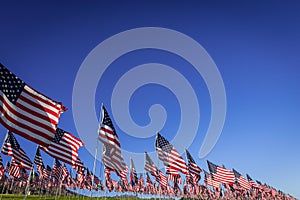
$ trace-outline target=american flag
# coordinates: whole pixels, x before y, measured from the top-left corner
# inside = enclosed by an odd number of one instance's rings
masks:
[[[138,182],[138,178],[137,173],[135,168],[134,163],[132,159],[130,159],[130,181],[131,185],[136,185]]]
[[[233,170],[234,174],[237,181],[240,186],[241,187],[246,190],[249,190],[251,186],[249,182],[238,172],[234,169]]]
[[[186,164],[184,160],[181,156],[176,150],[173,146],[172,144],[171,144],[163,137],[158,133],[157,132],[156,141],[156,150],[158,154],[160,160],[163,161],[164,165],[170,169],[170,172],[174,171],[178,171],[184,173],[182,174],[187,174],[188,172],[188,170]]]
[[[222,167],[218,166],[207,160],[208,166],[209,169],[212,174],[212,178],[217,181],[226,184],[234,184],[235,180],[235,178],[234,173],[230,170],[228,170]]]
[[[101,123],[99,129],[99,139],[103,144],[103,160],[105,167],[109,168],[113,170],[120,176],[122,171],[126,170],[127,166],[121,154],[121,149],[119,139],[111,120],[104,106],[102,104],[101,113],[101,118],[102,116]]]
[[[34,159],[34,163],[39,166],[42,165],[43,165],[42,157],[41,156],[40,150],[41,149],[37,148],[36,153]]]
[[[145,171],[149,172],[152,176],[157,177],[155,178],[159,177],[158,169],[157,168],[151,159],[147,152],[145,152],[145,163],[144,167]]]
[[[110,174],[110,172],[114,171],[108,168],[106,166],[104,172],[105,170],[105,182],[106,186],[110,192],[114,189],[114,186],[113,186]]]
[[[0,180],[1,180],[3,176],[5,171],[4,168],[2,157],[0,155]]]
[[[2,153],[9,156],[12,156],[16,163],[20,163],[21,167],[30,170],[32,167],[32,163],[24,151],[20,146],[16,139],[10,131],[9,130],[7,134],[2,149]]]
[[[13,132],[22,136],[29,140],[41,145],[48,146],[53,140],[60,115],[66,109],[59,103],[47,97],[30,87],[1,64],[0,65],[0,110],[1,114],[0,121],[6,128]]]
[[[151,179],[148,173],[146,173],[146,183],[150,184],[151,186],[153,184]]]
[[[197,183],[200,179],[200,172],[202,171],[198,165],[196,163],[192,157],[188,150],[186,150],[186,154],[188,161],[188,170],[190,175],[192,176],[194,183]]]
[[[58,180],[62,180],[63,174],[63,167],[61,163],[56,159],[55,160],[55,161],[51,171],[51,176]]]
[[[16,178],[20,178],[21,176],[21,169],[20,165],[13,160],[12,159],[11,163],[9,162],[7,163],[5,171],[10,175],[12,179]]]
[[[163,174],[164,173],[159,170],[159,182],[161,186],[166,187],[168,186],[168,182],[167,177]]]
[[[220,182],[213,180],[213,179],[209,173],[204,170],[203,169],[204,173],[204,181],[207,185],[212,186],[215,188],[219,188],[220,186]]]
[[[48,147],[40,146],[41,149],[54,158],[55,158],[65,163],[75,166],[76,161],[78,157],[78,149],[82,146],[84,145],[82,141],[71,134],[57,127],[55,136],[53,140],[53,141]]]
[[[258,188],[256,184],[251,177],[247,174],[246,175],[247,179],[249,183],[251,186],[252,187],[255,189],[259,189]]]
[[[77,159],[75,163],[75,166],[71,166],[76,170],[77,173],[82,172],[86,171],[85,170],[84,164],[83,163],[78,156]]]

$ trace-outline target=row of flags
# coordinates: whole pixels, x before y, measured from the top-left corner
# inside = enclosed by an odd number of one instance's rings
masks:
[[[75,182],[78,187],[86,187],[92,189],[97,185],[101,185],[101,181],[86,168],[78,157],[78,149],[85,145],[82,141],[70,133],[62,129],[57,127],[61,113],[67,110],[61,103],[53,100],[30,87],[1,64],[0,65],[0,123],[8,129],[8,131],[1,152],[6,155],[11,156],[12,160],[6,170],[11,176],[26,179],[26,170],[33,171],[33,164],[19,144],[13,134],[13,132],[37,144],[37,150],[34,160],[42,180],[52,178],[53,180]],[[156,151],[165,168],[166,175],[156,167],[149,155],[145,151],[145,160],[146,182],[149,188],[144,189],[144,178],[137,175],[133,160],[130,161],[130,180],[128,183],[127,174],[129,169],[121,154],[121,143],[107,111],[102,104],[101,111],[101,120],[98,133],[98,140],[103,143],[102,159],[105,169],[105,184],[109,191],[151,191],[155,190],[160,193],[182,195],[199,193],[202,189],[199,187],[200,173],[204,173],[204,183],[214,188],[214,194],[224,186],[234,190],[242,190],[246,192],[245,194],[254,190],[261,192],[270,193],[274,191],[278,194],[277,190],[269,186],[254,183],[248,174],[247,180],[235,169],[229,170],[224,167],[219,166],[207,160],[207,162],[210,174],[198,166],[190,153],[186,150],[188,165],[170,142],[157,132],[155,143]],[[55,163],[52,169],[44,166],[41,155],[40,149],[54,158],[55,158]],[[72,166],[76,172],[76,181],[70,181],[69,172],[59,161],[63,162]],[[111,179],[110,173],[115,172],[121,179],[117,182]],[[185,175],[184,187],[182,191],[180,186],[183,182],[181,174]],[[159,185],[158,189],[153,189],[155,181]],[[148,173],[150,173],[155,179],[154,184]],[[171,188],[169,184],[170,180],[174,183]],[[4,171],[0,173],[3,177]]]
[[[210,173],[199,167],[188,150],[185,150],[188,162],[187,164],[181,155],[177,151],[172,144],[159,133],[157,133],[156,138],[155,145],[159,160],[164,164],[166,176],[164,174],[154,163],[145,151],[145,162],[144,169],[147,173],[146,181],[149,186],[152,182],[149,175],[150,173],[159,185],[160,192],[167,194],[174,194],[180,196],[187,194],[196,194],[195,198],[199,198],[199,192],[202,191],[199,187],[199,181],[201,178],[200,172],[204,172],[204,182],[207,186],[212,187],[215,191],[207,198],[220,198],[225,192],[221,193],[220,191],[223,187],[228,189],[225,191],[231,191],[231,196],[232,195],[240,195],[240,197],[250,198],[251,195],[253,198],[270,199],[294,199],[288,195],[283,195],[283,193],[270,186],[264,185],[258,181],[256,185],[247,173],[247,180],[235,169],[230,170],[215,164],[207,160],[207,163]],[[127,190],[126,185],[137,185],[138,181],[136,170],[132,158],[130,161],[130,184],[127,183],[126,175],[128,168],[121,154],[120,141],[110,118],[104,106],[102,105],[101,110],[102,116],[99,131],[99,139],[103,144],[103,162],[105,167],[106,185],[110,191],[112,190],[110,174],[111,172],[115,172],[120,178],[120,179]],[[185,175],[184,188],[184,193],[179,185],[183,183],[181,178],[181,174]],[[169,181],[173,181],[173,186],[169,186]]]

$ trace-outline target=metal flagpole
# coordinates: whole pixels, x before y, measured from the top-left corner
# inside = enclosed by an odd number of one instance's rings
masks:
[[[92,182],[90,195],[90,199],[92,199],[92,192],[94,181],[94,176],[96,168],[96,164],[98,149],[98,137],[97,139],[96,148],[95,152],[94,161],[93,171]]]
[[[91,200],[92,198],[92,189],[94,182],[94,176],[96,168],[96,164],[98,149],[98,142],[99,144],[98,140],[98,136],[97,138],[96,140],[97,140],[95,152],[94,161],[93,171],[92,182],[90,197]],[[100,129],[100,123],[102,122],[102,118],[105,117],[100,114],[100,120],[99,127]],[[102,110],[101,112],[103,105],[103,103],[101,104],[100,113],[102,113]],[[98,135],[98,133],[96,134]]]
[[[30,181],[33,169],[34,169],[34,162],[33,162],[31,167],[29,175],[26,186],[25,191],[24,200],[26,200],[28,193]],[[37,152],[38,146],[37,144],[36,150]]]

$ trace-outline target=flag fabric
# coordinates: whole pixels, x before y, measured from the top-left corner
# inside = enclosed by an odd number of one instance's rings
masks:
[[[7,163],[5,171],[10,175],[12,179],[16,178],[20,178],[21,176],[21,169],[20,165],[13,160],[12,159],[11,163],[9,162]]]
[[[41,145],[48,146],[53,140],[60,115],[66,108],[62,106],[63,105],[45,96],[32,88],[20,79],[17,77],[0,63],[0,110],[1,114],[0,119],[1,124],[11,131],[22,136],[29,140]]]
[[[3,161],[3,160],[1,156],[0,157],[0,179],[1,181],[4,174],[5,170],[4,168]]]
[[[145,171],[150,173],[152,176],[157,177],[159,176],[158,170],[154,163],[146,151],[145,153],[145,163],[144,167]]]
[[[41,146],[40,147],[42,150],[54,158],[55,158],[65,163],[75,166],[78,156],[78,149],[82,146],[84,145],[82,141],[71,134],[57,127],[55,136],[52,143],[47,147]]]
[[[62,180],[63,168],[62,164],[56,159],[55,160],[55,161],[51,171],[51,176],[58,180]]]
[[[184,173],[182,174],[187,174],[188,172],[188,170],[186,164],[184,160],[181,156],[173,146],[173,145],[168,142],[165,138],[158,133],[157,133],[155,146],[156,144],[156,150],[158,154],[160,160],[163,161],[164,165],[169,169],[170,173],[177,171]]]
[[[235,178],[234,173],[230,170],[228,170],[222,167],[218,166],[207,160],[208,166],[209,169],[212,174],[212,178],[217,181],[226,184],[230,184],[230,185],[234,184],[235,180]]]
[[[40,150],[41,149],[37,148],[36,153],[34,159],[34,163],[38,166],[44,165],[43,164],[42,158],[41,155]]]
[[[256,184],[251,177],[247,174],[246,175],[247,179],[251,187],[254,187],[252,188],[257,189],[258,188]]]
[[[200,179],[200,174],[202,170],[200,168],[196,163],[192,157],[188,150],[186,150],[186,154],[188,162],[188,171],[191,176],[193,179],[194,183],[197,183]]]
[[[215,188],[219,188],[220,186],[220,182],[214,180],[209,173],[204,170],[203,169],[204,173],[204,181],[206,184]]]
[[[113,125],[108,113],[103,105],[102,104],[101,113],[101,121],[99,129],[99,139],[103,144],[103,160],[105,167],[109,168],[114,171],[120,176],[122,171],[126,170],[127,166],[121,154],[121,148],[118,136]]]
[[[251,186],[249,182],[238,172],[234,169],[233,170],[236,180],[240,186],[241,187],[246,190],[249,190]]]
[[[21,167],[30,170],[32,167],[32,163],[24,151],[20,146],[16,139],[10,131],[7,132],[6,138],[3,145],[2,150],[1,152],[6,155],[10,156],[14,159],[16,163],[19,163]]]
[[[163,174],[163,171],[162,173],[159,169],[159,182],[161,186],[165,187],[169,186],[168,185],[167,177]]]
[[[77,159],[75,163],[75,166],[71,166],[76,170],[77,173],[82,172],[86,171],[85,170],[85,167],[83,163],[78,156]]]
[[[132,186],[137,184],[138,182],[138,178],[137,173],[135,168],[134,163],[132,159],[130,159],[130,182]]]

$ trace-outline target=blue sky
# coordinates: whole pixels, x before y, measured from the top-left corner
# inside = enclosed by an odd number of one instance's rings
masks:
[[[96,132],[78,133],[74,123],[72,103],[73,88],[77,73],[87,55],[98,45],[111,36],[130,29],[144,27],[162,27],[180,32],[192,38],[204,47],[216,64],[221,75],[225,87],[227,103],[227,112],[223,130],[217,143],[211,152],[204,158],[198,158],[199,149],[209,125],[211,114],[211,104],[208,90],[201,76],[183,59],[172,53],[153,49],[145,49],[131,52],[120,57],[111,64],[99,82],[94,99],[97,115],[102,101],[111,114],[111,95],[115,84],[124,73],[136,66],[147,63],[161,63],[177,70],[190,82],[198,98],[201,117],[197,135],[188,149],[201,167],[207,170],[206,159],[220,165],[224,164],[229,169],[234,168],[244,175],[248,173],[253,179],[259,180],[300,198],[299,188],[300,182],[299,161],[299,115],[300,107],[299,84],[300,42],[299,13],[300,3],[296,1],[213,1],[209,2],[201,1],[142,1],[45,1],[1,1],[0,8],[0,62],[31,86],[57,101],[62,101],[69,110],[62,114],[59,126],[77,136],[84,134],[96,137]],[[165,107],[168,117],[164,127],[160,132],[169,140],[173,139],[179,126],[180,118],[180,107],[175,95],[168,89],[157,84],[150,84],[139,88],[130,99],[130,112],[134,121],[139,125],[147,125],[150,121],[147,111],[151,105],[159,103]],[[126,134],[115,124],[124,150],[140,153],[144,151],[154,151],[155,134],[148,138],[135,138]],[[34,155],[35,144],[16,136],[22,146],[32,159]],[[92,170],[93,156],[83,147],[80,151],[80,156],[86,165]],[[6,130],[0,125],[1,141],[5,138]],[[52,159],[43,154],[46,164],[52,165]],[[3,156],[5,162],[10,158]]]

